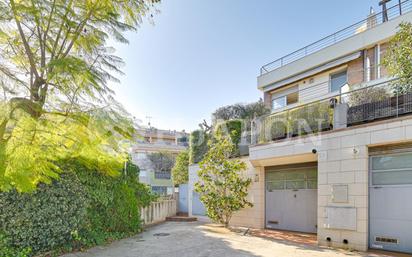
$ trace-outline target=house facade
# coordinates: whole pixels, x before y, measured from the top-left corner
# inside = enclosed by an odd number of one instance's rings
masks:
[[[289,230],[316,234],[320,245],[360,250],[375,249],[412,253],[412,88],[408,85],[402,85],[394,78],[389,76],[382,64],[389,41],[396,33],[401,22],[412,22],[412,1],[408,0],[395,3],[379,13],[371,12],[368,18],[262,67],[258,80],[258,89],[262,91],[266,105],[273,110],[271,114],[256,119],[252,125],[252,143],[249,148],[249,158],[242,158],[248,166],[246,173],[253,181],[248,196],[254,207],[237,212],[232,219],[232,225],[259,228]],[[195,164],[191,169],[197,169]]]
[[[180,152],[185,150],[188,146],[188,134],[182,130],[182,132],[167,130],[162,130],[151,127],[138,129],[138,137],[132,151],[132,162],[139,166],[140,171],[139,176],[140,181],[150,186],[153,192],[159,195],[170,195],[174,193],[174,185],[171,174],[171,169],[173,166],[176,155]]]

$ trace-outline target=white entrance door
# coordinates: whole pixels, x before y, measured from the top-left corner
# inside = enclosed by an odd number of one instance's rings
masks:
[[[266,169],[266,227],[269,228],[313,233],[317,233],[317,167],[312,165],[308,167],[303,167],[279,168],[274,167]]]
[[[412,152],[389,154],[370,157],[370,219],[369,244],[371,248],[412,253]]]

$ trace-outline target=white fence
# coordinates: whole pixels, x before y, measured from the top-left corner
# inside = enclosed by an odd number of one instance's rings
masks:
[[[162,200],[155,202],[151,203],[151,205],[147,207],[141,209],[141,219],[143,220],[144,224],[145,225],[149,225],[154,224],[165,221],[166,217],[175,216],[177,211],[177,202],[174,198],[170,200]]]

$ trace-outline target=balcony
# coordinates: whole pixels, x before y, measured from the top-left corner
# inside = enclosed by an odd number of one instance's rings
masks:
[[[391,80],[385,82],[352,90],[345,93],[339,93],[332,97],[326,98],[305,104],[283,111],[264,116],[255,120],[252,125],[252,145],[254,145],[276,141],[335,129],[339,129],[384,119],[394,118],[404,115],[412,114],[412,85],[406,85],[402,84],[397,80]]]
[[[305,57],[328,47],[351,37],[371,29],[379,25],[396,18],[412,10],[412,0],[405,0],[387,9],[386,12],[382,12],[371,15],[367,18],[321,39],[298,50],[280,58],[261,67],[260,72],[261,76]]]
[[[159,172],[155,171],[154,173],[155,179],[163,179],[167,180],[171,179],[171,172],[169,171],[161,171]]]

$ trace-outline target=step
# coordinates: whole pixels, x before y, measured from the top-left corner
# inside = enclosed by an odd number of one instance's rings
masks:
[[[178,216],[171,216],[173,217],[168,217],[167,216],[166,221],[183,222],[190,222],[197,221],[197,218],[196,217],[192,217]]]

